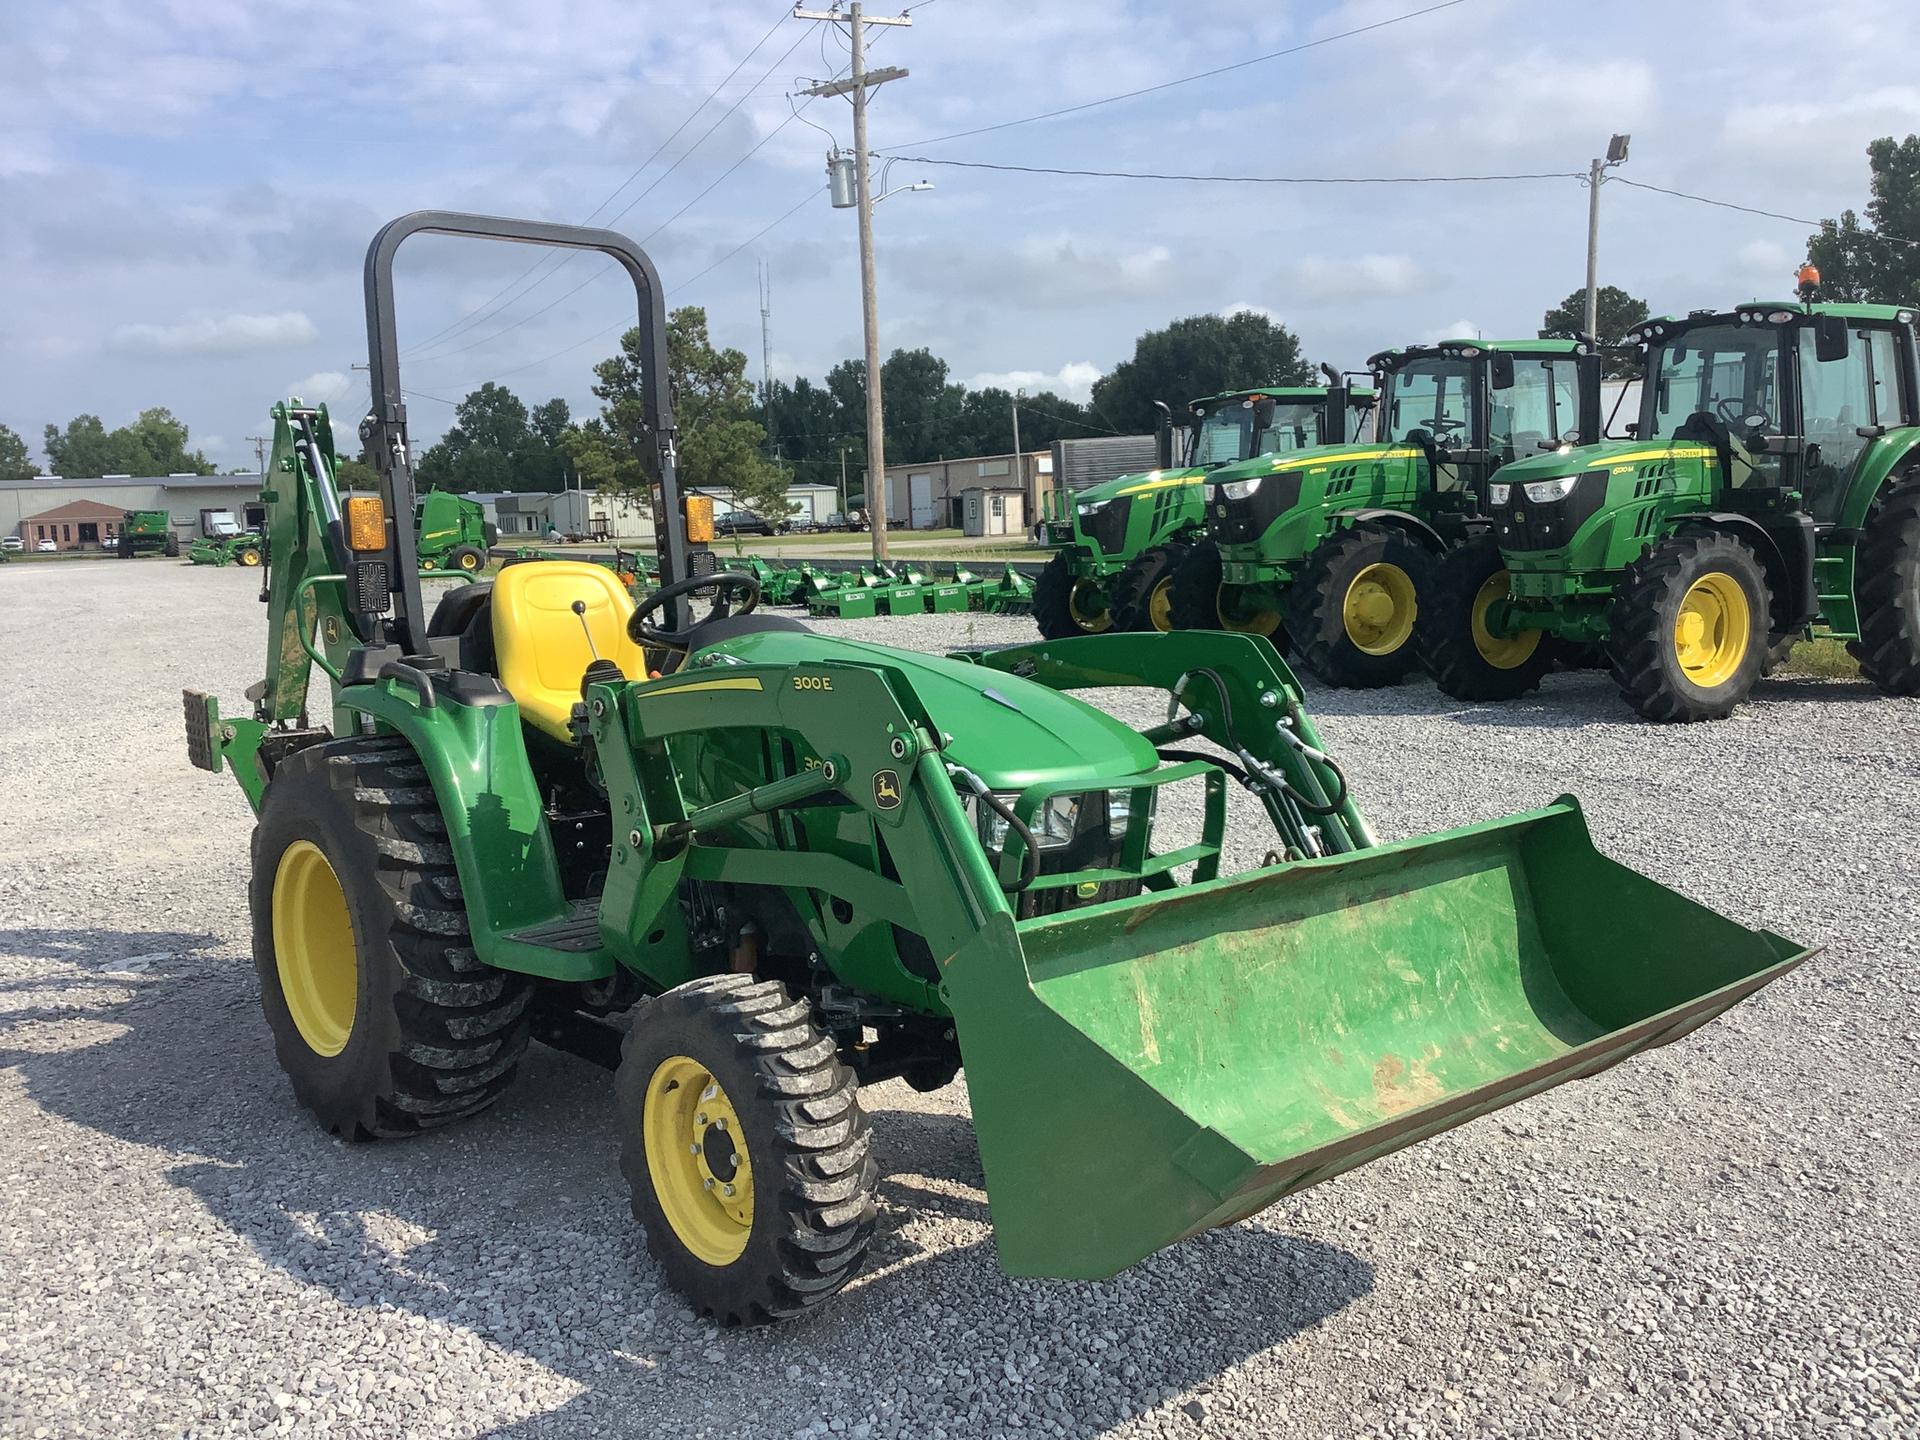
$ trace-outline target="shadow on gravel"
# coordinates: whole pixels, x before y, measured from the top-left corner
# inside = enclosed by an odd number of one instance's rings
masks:
[[[167,1156],[157,1166],[292,1286],[236,1279],[231,1325],[238,1345],[257,1323],[246,1306],[273,1305],[285,1322],[302,1286],[323,1290],[342,1306],[434,1318],[463,1328],[580,1388],[555,1409],[551,1381],[516,1406],[541,1412],[489,1433],[514,1439],[584,1434],[793,1433],[817,1418],[856,1421],[884,1404],[882,1431],[980,1433],[998,1430],[1012,1400],[1081,1434],[1097,1434],[1315,1325],[1372,1289],[1372,1268],[1344,1250],[1246,1225],[1196,1238],[1100,1284],[1007,1279],[995,1264],[977,1148],[964,1115],[892,1109],[886,1088],[872,1094],[882,1181],[882,1226],[869,1272],[817,1317],[768,1330],[723,1334],[695,1318],[661,1282],[618,1177],[611,1087],[604,1072],[536,1045],[509,1095],[483,1118],[413,1141],[351,1146],[322,1134],[296,1105],[274,1061],[250,966],[191,955],[204,936],[18,935],[52,954],[160,955],[146,973],[112,975],[126,999],[60,1003],[59,1019],[94,1021],[109,1037],[52,1050],[14,1014],[0,1014],[0,1067],[13,1067],[46,1113]],[[461,1393],[492,1383],[415,1332],[423,1358],[409,1369],[393,1358],[334,1372],[334,1383],[353,1388],[367,1372],[390,1405],[389,1383],[426,1378]],[[1151,1375],[1125,1376],[1126,1358],[1152,1357]],[[49,991],[73,985],[71,977],[47,977]]]

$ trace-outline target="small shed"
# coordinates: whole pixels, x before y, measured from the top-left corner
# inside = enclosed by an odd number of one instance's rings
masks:
[[[964,533],[969,536],[994,536],[1023,534],[1026,527],[1024,490],[1013,487],[969,487],[962,491]]]
[[[104,540],[117,538],[124,512],[111,506],[90,500],[78,500],[25,517],[19,524],[18,532],[26,550],[37,550],[42,542],[51,542],[58,550],[100,549]]]

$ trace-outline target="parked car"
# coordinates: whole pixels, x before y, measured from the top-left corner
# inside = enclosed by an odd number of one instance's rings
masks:
[[[773,526],[764,518],[753,512],[737,509],[723,513],[715,518],[714,525],[716,535],[731,535],[754,534],[769,536],[774,534]]]
[[[118,546],[118,537],[110,535],[103,538],[100,543],[103,549],[112,550],[117,550]]]
[[[44,539],[39,541],[36,547],[37,551],[43,553],[52,553],[57,552],[58,548],[57,544],[53,540]]]
[[[24,543],[19,536],[7,536],[0,539],[0,549],[17,552],[24,550]]]

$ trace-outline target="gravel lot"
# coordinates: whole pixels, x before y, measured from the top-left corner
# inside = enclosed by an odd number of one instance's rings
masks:
[[[869,1271],[819,1318],[769,1332],[717,1334],[665,1291],[626,1210],[604,1073],[536,1046],[507,1100],[481,1120],[418,1142],[351,1147],[325,1137],[296,1107],[274,1064],[250,966],[244,896],[249,817],[238,787],[188,767],[179,728],[182,685],[213,689],[233,706],[260,670],[264,616],[252,574],[147,562],[0,566],[0,1321],[0,1434],[21,1435],[791,1436],[1566,1434],[1703,1435],[1920,1434],[1920,992],[1915,895],[1920,892],[1920,704],[1882,699],[1860,683],[1771,680],[1734,720],[1678,730],[1631,723],[1603,676],[1554,676],[1539,697],[1506,708],[1460,706],[1421,681],[1371,696],[1314,690],[1315,710],[1384,838],[1418,833],[1579,794],[1602,849],[1748,922],[1826,946],[1826,954],[1682,1044],[1475,1123],[1094,1285],[1007,1280],[997,1271],[962,1085],[925,1097],[894,1083],[868,1091],[883,1170],[883,1227]],[[844,633],[930,648],[1030,637],[1030,620],[931,617],[843,623]]]

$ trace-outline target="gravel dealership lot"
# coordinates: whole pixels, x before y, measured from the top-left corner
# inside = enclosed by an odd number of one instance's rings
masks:
[[[1416,834],[1579,794],[1600,848],[1740,920],[1827,948],[1816,960],[1680,1044],[1469,1125],[1095,1284],[1008,1280],[998,1271],[963,1083],[924,1097],[896,1081],[867,1091],[882,1169],[882,1226],[867,1272],[817,1318],[754,1333],[718,1333],[666,1290],[626,1209],[605,1072],[536,1045],[504,1102],[477,1121],[412,1142],[351,1146],[326,1137],[297,1107],[274,1062],[251,965],[245,899],[250,818],[238,787],[187,766],[179,690],[205,687],[234,709],[261,669],[265,614],[254,573],[147,562],[0,567],[0,1433],[11,1435],[881,1436],[1098,1435],[1920,1435],[1920,924],[1920,703],[1883,699],[1863,683],[1771,679],[1733,720],[1681,729],[1636,724],[1601,674],[1563,674],[1511,707],[1461,706],[1420,680],[1370,695],[1310,688],[1310,703],[1383,839]],[[1030,619],[965,616],[825,623],[848,635],[929,649],[1032,638]],[[1268,839],[1245,826],[1240,865],[1256,862]]]

